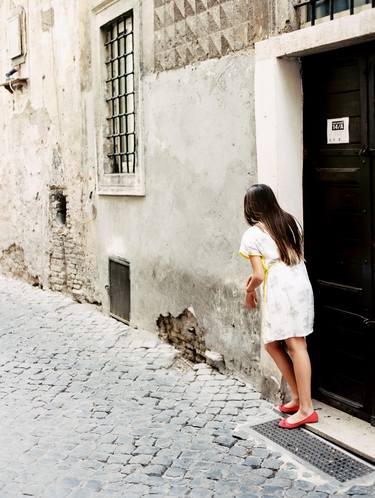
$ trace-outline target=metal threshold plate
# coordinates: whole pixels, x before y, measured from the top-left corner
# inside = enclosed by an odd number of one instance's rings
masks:
[[[275,419],[264,423],[252,426],[252,429],[324,472],[330,476],[342,482],[367,475],[375,471],[375,467],[351,455],[323,439],[300,427],[292,430],[285,429],[278,427],[279,419]]]

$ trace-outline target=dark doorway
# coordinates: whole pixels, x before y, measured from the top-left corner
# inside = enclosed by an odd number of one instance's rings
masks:
[[[308,269],[314,289],[316,312],[315,332],[309,338],[313,369],[313,395],[318,399],[370,422],[375,426],[375,325],[373,284],[374,266],[374,209],[375,125],[374,76],[375,42],[303,58],[302,63],[304,91],[304,204],[305,250]],[[344,135],[348,125],[349,129],[348,143]],[[331,140],[337,141],[328,144],[328,126]]]

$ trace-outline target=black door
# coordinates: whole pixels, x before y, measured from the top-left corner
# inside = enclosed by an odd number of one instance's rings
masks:
[[[315,331],[308,339],[313,368],[313,395],[318,399],[375,424],[375,322],[373,297],[374,245],[374,177],[373,170],[375,166],[374,75],[375,43],[362,45],[304,58],[302,62],[304,93],[304,204],[305,252],[309,273],[314,288],[316,312]],[[345,136],[347,125],[349,129],[348,143]]]

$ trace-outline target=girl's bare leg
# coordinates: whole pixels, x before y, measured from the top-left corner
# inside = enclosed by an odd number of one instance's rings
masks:
[[[290,388],[291,392],[291,400],[285,404],[286,407],[290,407],[295,406],[299,404],[299,398],[297,384],[296,380],[292,361],[290,357],[283,347],[280,341],[274,341],[269,343],[265,344],[265,348],[275,362],[277,366],[286,380]]]
[[[314,410],[311,397],[311,365],[307,347],[306,339],[303,337],[295,337],[286,339],[286,343],[293,362],[294,372],[297,385],[300,410],[288,418],[288,423],[295,423],[309,416]]]

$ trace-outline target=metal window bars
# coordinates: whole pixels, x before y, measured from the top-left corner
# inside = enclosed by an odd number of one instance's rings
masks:
[[[103,28],[105,33],[106,65],[107,69],[106,90],[107,95],[106,100],[108,107],[107,123],[108,123],[107,143],[109,151],[107,155],[111,163],[111,173],[135,173],[136,162],[135,151],[135,98],[134,75],[134,46],[133,15],[131,11],[112,21]]]
[[[322,17],[329,16],[332,21],[336,12],[340,12],[345,10],[349,10],[350,15],[354,15],[354,8],[357,6],[369,4],[373,7],[375,7],[375,0],[301,0],[293,6],[297,9],[303,7],[307,7],[307,20],[311,22],[311,25],[315,25],[316,19]]]

